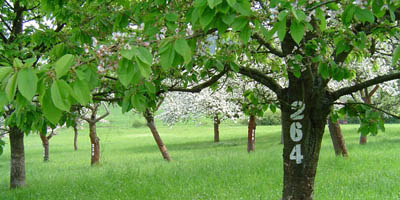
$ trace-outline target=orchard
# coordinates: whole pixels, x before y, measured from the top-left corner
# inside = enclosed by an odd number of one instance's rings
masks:
[[[171,124],[207,118],[213,121],[214,133],[214,142],[224,144],[219,126],[225,120],[249,120],[244,135],[249,157],[258,153],[254,146],[255,140],[256,118],[262,118],[266,112],[280,110],[281,127],[278,137],[282,136],[283,150],[281,163],[282,181],[280,198],[286,200],[314,199],[315,186],[323,136],[329,119],[331,127],[336,124],[331,133],[336,152],[344,152],[345,157],[352,156],[351,150],[347,156],[339,123],[350,116],[359,120],[360,143],[366,144],[367,134],[376,135],[385,129],[384,122],[386,118],[398,119],[397,108],[400,51],[399,38],[400,2],[393,0],[328,0],[324,1],[304,0],[295,1],[279,0],[199,0],[189,1],[149,0],[145,1],[113,0],[68,1],[60,0],[0,0],[0,109],[2,116],[0,143],[0,152],[10,149],[10,188],[30,188],[27,171],[24,140],[39,133],[46,155],[43,160],[49,160],[49,139],[60,137],[52,130],[73,127],[75,131],[75,149],[77,149],[77,123],[87,121],[90,143],[90,166],[102,167],[102,138],[98,136],[96,124],[109,117],[110,107],[118,109],[127,114],[135,113],[142,116],[168,166],[173,166],[174,158],[158,127],[158,119]]]

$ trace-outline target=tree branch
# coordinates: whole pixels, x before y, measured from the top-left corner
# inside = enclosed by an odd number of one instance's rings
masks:
[[[275,48],[269,43],[262,38],[259,34],[256,33],[251,36],[251,37],[256,40],[262,45],[266,47],[269,51],[271,53],[279,57],[285,57],[285,55],[280,51]]]
[[[312,11],[318,8],[328,4],[331,3],[338,3],[341,1],[337,0],[333,0],[329,1],[323,2],[317,5],[306,10],[308,12]]]
[[[258,70],[244,67],[240,67],[239,72],[241,74],[253,79],[254,80],[264,85],[270,89],[280,98],[282,97],[282,87],[272,78],[267,76],[262,72]]]
[[[1,15],[0,14],[0,18],[1,20],[10,32],[11,34],[12,30],[12,29],[9,24],[5,21]]]
[[[100,117],[93,121],[96,123],[108,116],[110,113],[108,108],[105,104],[104,102],[102,103],[106,111],[107,112]]]
[[[336,100],[342,96],[347,95],[352,93],[363,89],[377,84],[393,80],[398,79],[400,79],[400,72],[397,72],[397,73],[380,76],[374,78],[355,85],[343,88],[336,91],[332,93],[332,97]]]
[[[8,42],[7,38],[5,36],[1,31],[0,34],[1,38],[6,45]]]
[[[168,91],[172,91],[185,92],[197,93],[201,92],[201,90],[205,88],[210,86],[219,80],[222,76],[226,74],[228,70],[227,71],[227,67],[226,69],[219,73],[218,75],[214,76],[209,80],[193,87],[191,88],[169,88]],[[161,93],[168,92],[164,90],[160,90],[157,94],[157,96],[161,94]]]
[[[341,105],[358,105],[356,104],[360,105],[364,105],[369,107],[373,109],[388,115],[395,118],[400,119],[400,116],[394,114],[377,107],[370,104],[364,103],[358,102],[360,103],[348,103],[334,102],[334,104]]]

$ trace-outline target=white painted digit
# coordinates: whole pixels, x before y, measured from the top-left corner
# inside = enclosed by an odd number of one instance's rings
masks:
[[[290,135],[291,139],[295,142],[299,142],[302,138],[303,136],[302,129],[301,131],[302,126],[300,122],[294,122],[291,124],[290,131]]]
[[[301,155],[301,144],[298,144],[294,146],[290,154],[290,160],[296,160],[297,165],[298,164],[301,164],[302,163],[303,155]]]
[[[94,156],[94,144],[91,144],[91,156]]]
[[[292,109],[297,111],[289,116],[293,120],[300,120],[304,118],[304,116],[305,115],[301,114],[305,109],[305,104],[301,101],[294,101],[291,105]]]

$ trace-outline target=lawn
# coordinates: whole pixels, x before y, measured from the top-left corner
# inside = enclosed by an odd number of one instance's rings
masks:
[[[151,134],[141,119],[132,114],[121,115],[117,109],[113,109],[108,123],[100,124],[97,129],[101,144],[101,166],[90,167],[90,146],[87,128],[80,130],[78,141],[78,151],[73,151],[73,129],[63,129],[50,140],[50,162],[44,163],[42,159],[42,148],[39,136],[35,134],[25,137],[27,188],[9,191],[9,146],[0,158],[0,199],[44,199],[158,199],[162,200],[195,199],[279,199],[281,195],[283,170],[282,169],[282,149],[279,126],[258,126],[256,133],[256,151],[250,154],[246,153],[247,127],[229,122],[222,124],[220,130],[221,143],[213,144],[213,128],[211,123],[195,124],[182,124],[172,127],[164,126],[157,121],[160,134],[168,148],[172,160],[169,164],[163,160]],[[386,132],[368,138],[368,144],[364,146],[358,145],[357,125],[343,125],[342,127],[350,157],[346,159],[335,156],[329,134],[325,134],[321,151],[315,187],[315,199],[377,200],[390,199],[398,200],[400,196],[400,125],[386,125]]]

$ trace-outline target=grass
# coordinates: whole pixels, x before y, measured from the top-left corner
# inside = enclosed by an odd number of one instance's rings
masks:
[[[98,134],[101,140],[101,166],[90,167],[90,147],[87,129],[81,130],[78,140],[79,149],[74,153],[73,146],[73,129],[64,129],[50,140],[50,162],[46,163],[42,162],[42,148],[39,136],[35,134],[25,137],[27,188],[9,191],[9,147],[0,158],[0,199],[39,199],[158,199],[162,200],[193,199],[279,199],[281,195],[283,170],[282,169],[282,147],[279,143],[280,139],[280,126],[258,126],[256,134],[256,152],[251,154],[246,153],[246,139],[247,127],[224,122],[221,127],[220,144],[213,144],[212,123],[202,123],[205,125],[179,125],[172,128],[159,124],[159,132],[168,148],[173,161],[168,163],[163,160],[148,129],[140,124],[144,124],[144,120],[131,114],[121,115],[116,108],[108,119],[111,123],[98,125]],[[391,199],[398,200],[400,193],[400,140],[399,125],[387,125],[387,132],[368,138],[368,144],[364,146],[358,145],[357,125],[344,125],[342,127],[350,157],[346,159],[335,157],[329,134],[325,134],[321,151],[315,187],[315,199],[345,199],[376,200]]]

